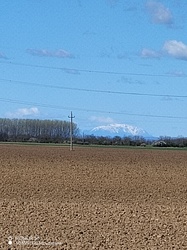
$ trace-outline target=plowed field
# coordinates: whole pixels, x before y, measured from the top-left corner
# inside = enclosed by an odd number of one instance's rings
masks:
[[[187,249],[187,151],[177,150],[153,150],[141,149],[76,147],[72,152],[67,147],[34,146],[0,145],[0,249],[8,250],[45,249],[55,249],[60,250],[73,249],[77,250],[128,249],[132,250],[137,249],[165,250],[174,249]]]

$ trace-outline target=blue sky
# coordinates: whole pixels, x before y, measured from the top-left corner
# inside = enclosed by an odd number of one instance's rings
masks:
[[[0,67],[1,71],[0,82],[0,117],[14,118],[55,119],[68,120],[71,110],[75,116],[74,121],[82,131],[91,129],[96,126],[114,123],[124,123],[139,127],[145,130],[150,134],[156,136],[187,136],[187,0],[163,0],[159,1],[139,0],[128,1],[124,0],[24,0],[7,0],[1,2],[0,29],[1,33],[0,44]]]

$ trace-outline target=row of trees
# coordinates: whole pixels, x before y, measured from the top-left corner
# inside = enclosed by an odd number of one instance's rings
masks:
[[[70,122],[57,120],[50,120],[28,119],[12,119],[0,118],[0,141],[33,141],[35,140],[39,142],[62,142],[69,139],[70,131]],[[73,131],[73,134],[78,137],[79,131],[77,126],[74,122],[72,127]]]
[[[168,147],[187,147],[187,138],[181,136],[176,138],[169,137],[163,136],[162,135],[159,139],[160,141],[164,141],[165,142],[165,146]]]
[[[77,138],[75,139],[75,143],[80,144],[87,144],[106,145],[111,145],[138,146],[142,146],[151,145],[157,147],[187,147],[187,138],[181,137],[174,138],[170,137],[163,137],[163,136],[159,138],[155,141],[156,140],[147,140],[144,138],[139,136],[129,137],[122,137],[116,136],[112,138],[111,137],[97,136],[91,135],[87,135],[83,137],[81,138],[83,139]]]
[[[0,118],[0,141],[22,141],[51,142],[60,143],[69,141],[70,133],[70,122],[66,121],[54,120],[25,119],[12,119]],[[133,137],[122,137],[116,136],[112,138],[110,137],[87,135],[81,136],[78,127],[74,122],[72,127],[73,131],[74,143],[88,145],[86,144],[107,145],[114,145],[137,146],[142,146],[151,145],[156,146],[179,147],[187,147],[187,138],[181,137],[176,138],[168,137],[160,137],[156,143],[150,140],[146,140],[145,138],[137,136]]]
[[[87,144],[104,145],[117,145],[134,146],[139,146],[143,144],[147,144],[148,142],[142,137],[137,136],[133,137],[124,137],[116,136],[112,138],[111,137],[103,136],[85,135],[84,134],[84,138],[83,136],[81,141],[80,138],[75,138],[75,143],[80,144]]]

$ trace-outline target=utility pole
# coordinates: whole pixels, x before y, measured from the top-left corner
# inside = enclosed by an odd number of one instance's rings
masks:
[[[72,115],[72,111],[71,110],[71,115],[67,117],[70,118],[70,151],[74,150],[73,149],[73,118],[74,118],[76,117]]]

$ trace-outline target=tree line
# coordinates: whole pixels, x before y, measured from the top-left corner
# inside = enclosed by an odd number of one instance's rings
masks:
[[[0,141],[26,141],[49,142],[62,142],[69,139],[70,131],[70,122],[66,121],[56,120],[51,120],[29,119],[16,119],[0,118]],[[77,126],[77,124],[73,123],[72,126],[73,133],[75,137],[79,135],[79,130]]]
[[[123,137],[117,136],[113,137],[103,136],[96,136],[92,134],[93,135],[84,135],[81,140],[79,136],[79,138],[75,138],[75,143],[80,144],[87,144],[104,145],[118,145],[123,146],[121,145],[130,146],[139,146],[147,142],[144,138],[139,136],[129,137]]]
[[[75,139],[75,143],[85,145],[89,144],[102,145],[110,145],[129,146],[140,146],[144,147],[148,146],[159,147],[187,147],[187,138],[183,137],[171,138],[173,137],[166,137],[162,136],[157,139],[152,140],[150,139],[148,140],[140,136],[132,136],[134,137],[126,136],[122,137],[118,136],[113,137],[113,138],[105,136],[104,136],[84,135],[81,140],[80,137],[76,138]]]
[[[45,142],[58,143],[69,142],[70,132],[70,121],[52,120],[28,119],[16,119],[0,118],[0,141],[19,142],[27,142],[25,141],[34,142]],[[151,145],[159,147],[187,147],[187,138],[183,137],[171,138],[173,137],[165,137],[163,136],[159,138],[156,143],[152,140],[147,140],[141,136],[129,137],[123,136],[125,137],[116,136],[112,138],[106,136],[84,135],[80,135],[79,129],[76,123],[72,123],[73,135],[73,140],[75,144],[88,145],[88,144],[103,145],[138,146],[142,146]]]

